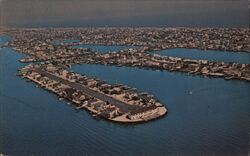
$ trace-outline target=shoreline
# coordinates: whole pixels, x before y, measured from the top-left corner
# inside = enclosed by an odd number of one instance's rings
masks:
[[[162,105],[160,103],[155,106],[153,104],[146,107],[141,107],[137,106],[134,104],[124,104],[126,103],[116,104],[115,100],[114,102],[107,100],[111,103],[109,104],[113,104],[117,106],[120,113],[116,114],[118,115],[108,117],[108,116],[104,115],[90,103],[83,102],[83,103],[77,99],[73,99],[64,96],[63,92],[58,90],[58,88],[53,87],[48,83],[44,84],[42,80],[38,80],[37,77],[39,75],[33,76],[29,75],[21,70],[19,76],[26,79],[31,81],[40,87],[53,93],[59,98],[59,100],[65,99],[71,103],[75,108],[77,110],[85,109],[86,110],[94,117],[102,118],[113,122],[124,123],[137,123],[146,122],[157,119],[167,114],[167,109]],[[46,78],[46,81],[50,81],[50,80],[54,81],[56,79],[49,75],[45,75],[40,78]],[[101,96],[94,95],[94,93],[91,93],[93,94],[89,95],[100,101],[106,100],[99,97]],[[58,80],[60,84],[66,85],[66,82],[63,81],[59,79],[60,80]],[[69,82],[69,87],[71,83],[73,88],[74,84],[74,83],[69,80],[64,80]],[[77,89],[78,91],[82,90],[78,87],[74,89]],[[83,92],[81,95],[86,95],[90,93],[87,93],[87,94]],[[104,95],[111,98],[113,98],[113,96]],[[37,72],[39,73],[39,72],[40,71],[34,70],[35,71],[31,73]],[[139,112],[134,114],[133,113],[134,111]],[[47,73],[40,73],[41,75],[45,74]],[[102,105],[105,106],[104,102]],[[126,109],[122,107],[127,107]],[[152,109],[150,108],[148,107],[152,107]],[[51,83],[52,84],[55,82]],[[143,110],[146,109],[145,111]]]
[[[23,33],[21,32],[29,33],[33,31],[44,36],[54,40],[71,40],[69,39],[79,40],[79,43],[73,43],[76,45],[80,43],[88,44],[111,45],[132,45],[145,46],[150,49],[159,50],[171,48],[187,48],[206,49],[215,50],[240,51],[246,51],[250,52],[249,35],[250,31],[249,28],[198,28],[178,27],[174,28],[164,27],[157,28],[153,27],[95,27],[91,28],[85,27],[75,29],[73,28],[55,28],[33,29],[11,29],[5,31],[15,36]],[[61,45],[70,45],[70,43],[61,43]],[[60,35],[56,35],[57,32]],[[65,35],[61,34],[65,32]],[[51,35],[44,35],[49,34]]]
[[[137,90],[127,86],[118,84],[109,84],[103,81],[81,75],[77,73],[66,71],[67,67],[77,64],[97,64],[132,67],[143,68],[154,70],[164,70],[178,72],[183,72],[195,75],[201,75],[209,77],[221,77],[227,80],[232,79],[236,79],[250,81],[250,64],[215,62],[211,62],[207,60],[199,60],[174,57],[161,56],[156,54],[148,54],[147,52],[165,49],[176,48],[191,48],[224,50],[226,49],[234,51],[242,50],[249,44],[244,42],[247,40],[243,37],[248,35],[250,29],[202,29],[174,28],[176,29],[162,28],[157,29],[151,28],[103,28],[90,30],[86,28],[80,29],[40,29],[32,31],[26,29],[22,30],[18,29],[13,29],[11,33],[12,39],[8,42],[7,47],[14,47],[17,52],[29,55],[19,61],[23,63],[37,62],[37,64],[30,64],[21,69],[20,73],[22,77],[31,80],[39,86],[56,94],[59,99],[66,99],[72,103],[78,110],[85,109],[94,116],[121,123],[134,123],[145,122],[157,119],[167,114],[168,110],[151,95],[137,92]],[[126,50],[117,51],[110,53],[96,53],[91,50],[85,49],[75,49],[69,46],[83,43],[105,45],[112,45],[141,46],[141,48],[135,49],[131,48]],[[62,43],[54,46],[53,41],[60,39],[65,39],[70,40],[73,36],[80,41],[78,43],[72,42]],[[227,48],[226,45],[231,41],[236,43]],[[122,30],[122,37],[116,30]],[[242,39],[242,43],[237,41]],[[212,35],[213,39],[209,39]]]

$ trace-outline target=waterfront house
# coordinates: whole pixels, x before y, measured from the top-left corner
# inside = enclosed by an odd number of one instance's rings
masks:
[[[73,95],[75,91],[73,88],[66,88],[64,91],[65,94],[67,99],[72,99],[73,97]]]
[[[154,105],[152,105],[148,107],[143,107],[141,108],[130,112],[127,117],[131,120],[133,120],[142,119],[150,116],[158,112],[158,107]]]

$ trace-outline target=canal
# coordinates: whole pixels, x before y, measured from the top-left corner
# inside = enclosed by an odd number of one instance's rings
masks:
[[[158,54],[164,56],[168,56],[185,58],[194,59],[200,59],[212,61],[217,61],[229,62],[244,63],[249,64],[250,62],[250,53],[248,52],[231,52],[223,51],[209,50],[191,49],[180,48],[177,48],[173,49],[168,49],[164,50],[156,51],[153,53]]]
[[[91,49],[100,53],[105,53],[118,51],[122,50],[126,50],[130,48],[136,48],[136,46],[121,46],[115,45],[117,46],[109,45],[111,46],[101,45],[93,45],[85,44],[83,45],[73,46],[73,48],[86,48]]]
[[[38,87],[34,84],[16,76],[17,70],[25,65],[17,61],[24,56],[8,48],[2,48],[0,51],[0,119],[0,149],[1,153],[12,155],[175,155],[179,154],[192,155],[199,155],[204,154],[215,155],[247,155],[249,147],[249,104],[250,96],[249,83],[240,81],[226,81],[222,79],[215,79],[204,78],[197,76],[192,76],[182,73],[164,72],[134,68],[97,65],[81,65],[73,66],[71,70],[90,76],[94,76],[112,83],[123,83],[137,88],[141,91],[145,91],[153,94],[168,108],[169,112],[167,116],[163,118],[149,123],[134,125],[124,125],[112,123],[107,121],[94,119],[85,111],[77,111],[65,101],[61,101],[54,95]]]
[[[225,51],[207,50],[195,49],[179,48],[176,48],[172,49],[168,49],[156,51],[152,51],[148,53],[155,54],[156,54],[164,56],[178,57],[182,58],[207,60],[215,62],[225,62],[230,63],[228,62],[244,63],[249,64],[250,62],[250,53],[248,52],[229,52]],[[101,53],[113,52],[116,51],[125,50],[131,48],[136,48],[140,46],[122,46],[112,45],[108,46],[102,45],[80,45],[78,46],[72,46],[75,48],[88,48]]]

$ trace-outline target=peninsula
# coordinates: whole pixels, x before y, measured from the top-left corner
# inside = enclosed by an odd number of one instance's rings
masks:
[[[20,71],[22,77],[26,78],[36,83],[40,86],[46,89],[51,91],[56,94],[62,99],[66,99],[73,102],[77,109],[87,109],[95,116],[101,117],[112,121],[119,122],[137,122],[146,121],[157,118],[166,114],[167,110],[158,100],[154,98],[154,96],[147,93],[138,92],[135,88],[132,88],[125,85],[120,84],[116,84],[112,85],[100,80],[92,78],[89,78],[73,72],[69,72],[63,68],[57,67],[51,64],[45,65],[29,65],[24,68]]]

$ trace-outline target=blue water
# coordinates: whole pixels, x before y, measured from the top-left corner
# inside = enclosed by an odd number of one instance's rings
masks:
[[[0,48],[11,38],[9,36],[0,36]]]
[[[244,52],[227,52],[223,51],[207,50],[191,49],[178,48],[174,49],[168,49],[154,52],[157,54],[165,56],[169,56],[185,58],[196,59],[202,59],[212,61],[234,62],[240,63],[244,63],[249,64],[250,62],[250,53]]]
[[[209,50],[191,49],[178,48],[174,49],[172,49],[160,50],[153,53],[165,56],[179,57],[183,58],[196,59],[202,59],[212,61],[234,62],[239,63],[244,63],[249,64],[250,62],[250,53],[244,52],[231,52],[221,51]],[[104,53],[116,51],[125,50],[131,48],[135,48],[135,46],[118,46],[114,45],[110,46],[102,45],[80,45],[78,46],[74,46],[72,47],[79,48],[89,48],[94,50],[98,52]]]
[[[68,39],[66,40],[54,40],[53,39],[52,44],[57,45],[59,45],[61,43],[75,43],[80,42],[80,40],[72,39]]]
[[[63,40],[64,44],[65,43],[78,42],[80,42],[80,40]]]
[[[75,48],[86,48],[93,49],[95,51],[102,53],[113,52],[115,51],[126,50],[130,48],[135,48],[135,46],[117,46],[109,45],[111,46],[103,45],[80,45],[78,46],[72,46]]]
[[[248,150],[248,145],[249,139],[248,133],[249,113],[250,87],[249,83],[237,81],[226,81],[222,79],[214,79],[202,78],[198,76],[194,77],[184,74],[163,72],[124,67],[117,67],[98,65],[77,65],[71,70],[91,76],[95,76],[112,83],[121,83],[138,88],[139,90],[151,93],[157,97],[168,108],[169,112],[166,118],[150,123],[136,127],[135,129],[142,129],[141,134],[133,131],[133,138],[128,136],[127,140],[133,142],[138,149],[144,148],[144,154],[168,155],[171,154],[220,154],[224,155],[229,154],[246,154]],[[145,143],[141,146],[137,142],[143,138]],[[143,154],[143,151],[139,152],[136,154]],[[192,96],[188,93],[192,91]]]
[[[105,66],[99,65],[85,65],[72,67],[71,69],[90,76],[96,76],[107,81],[127,84],[136,87],[140,90],[149,92],[155,95],[168,108],[169,112],[167,116],[158,120],[144,124],[134,125],[122,125],[94,119],[85,111],[76,111],[74,108],[63,101],[59,101],[56,96],[38,87],[34,83],[27,82],[16,75],[18,69],[24,65],[17,61],[24,56],[19,54],[8,48],[2,48],[0,52],[0,117],[0,152],[5,154],[14,155],[108,155],[168,155],[185,154],[194,155],[203,154],[238,155],[240,154],[247,155],[249,146],[249,104],[249,83],[238,81],[225,81],[222,79],[210,79],[197,76],[193,77],[186,74],[154,71],[134,68]],[[187,94],[190,90],[194,93],[191,95]]]

